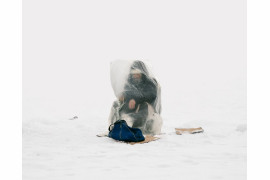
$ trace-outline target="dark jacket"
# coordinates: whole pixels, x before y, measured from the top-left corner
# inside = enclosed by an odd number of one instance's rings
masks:
[[[127,82],[125,86],[123,96],[124,94],[124,100],[125,106],[124,104],[123,110],[127,113],[135,112],[139,104],[145,103],[146,102],[150,104],[153,104],[157,96],[157,84],[155,80],[150,78],[147,70],[143,62],[139,61],[135,61],[131,67],[131,71],[133,69],[137,69],[141,71],[142,76],[141,77],[141,81],[136,83],[132,77],[132,74],[129,75]],[[134,99],[136,103],[135,108],[131,110],[128,108],[128,104],[131,99]]]

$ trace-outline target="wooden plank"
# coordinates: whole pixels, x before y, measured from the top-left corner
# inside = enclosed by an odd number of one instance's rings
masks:
[[[201,133],[205,131],[200,127],[198,128],[175,128],[176,134],[180,135],[184,133],[194,134],[197,133]]]
[[[137,144],[141,144],[148,143],[152,141],[154,141],[160,139],[159,137],[149,136],[145,136],[145,140],[140,142],[129,142],[127,143],[132,145]]]

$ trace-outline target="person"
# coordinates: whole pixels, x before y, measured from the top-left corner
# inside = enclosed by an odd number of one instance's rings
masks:
[[[144,134],[159,134],[161,127],[161,119],[159,115],[160,113],[160,100],[158,103],[158,98],[160,98],[158,93],[159,89],[159,85],[155,79],[151,77],[145,65],[142,61],[134,61],[131,66],[129,74],[122,93],[119,97],[118,102],[114,102],[114,111],[117,111],[119,117],[114,119],[116,120],[120,118],[126,120],[129,126],[141,129]],[[114,120],[110,122],[113,123]]]

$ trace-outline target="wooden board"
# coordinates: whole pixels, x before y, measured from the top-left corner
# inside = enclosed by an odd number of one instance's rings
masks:
[[[149,136],[145,136],[145,140],[140,142],[129,142],[127,143],[132,145],[137,144],[141,144],[148,143],[152,141],[154,141],[160,139],[159,137]]]
[[[175,128],[176,134],[181,135],[185,133],[193,134],[197,133],[201,133],[205,131],[200,127],[198,128]]]

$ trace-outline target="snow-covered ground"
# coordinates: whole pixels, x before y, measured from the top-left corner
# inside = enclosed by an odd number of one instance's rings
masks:
[[[246,179],[246,125],[235,123],[221,123],[209,121],[180,121],[175,117],[164,117],[164,122],[163,133],[159,140],[145,144],[141,144],[131,145],[117,142],[109,138],[105,137],[100,138],[95,135],[102,132],[107,128],[107,117],[98,116],[88,117],[80,117],[78,114],[78,119],[70,120],[67,118],[51,119],[41,118],[25,120],[23,123],[23,180],[62,180],[77,179],[81,180],[92,179],[176,179],[196,180],[199,179],[214,180],[219,179],[242,180]],[[197,127],[199,126],[204,127],[205,133],[190,135],[192,134],[177,135],[173,132],[175,127]]]

